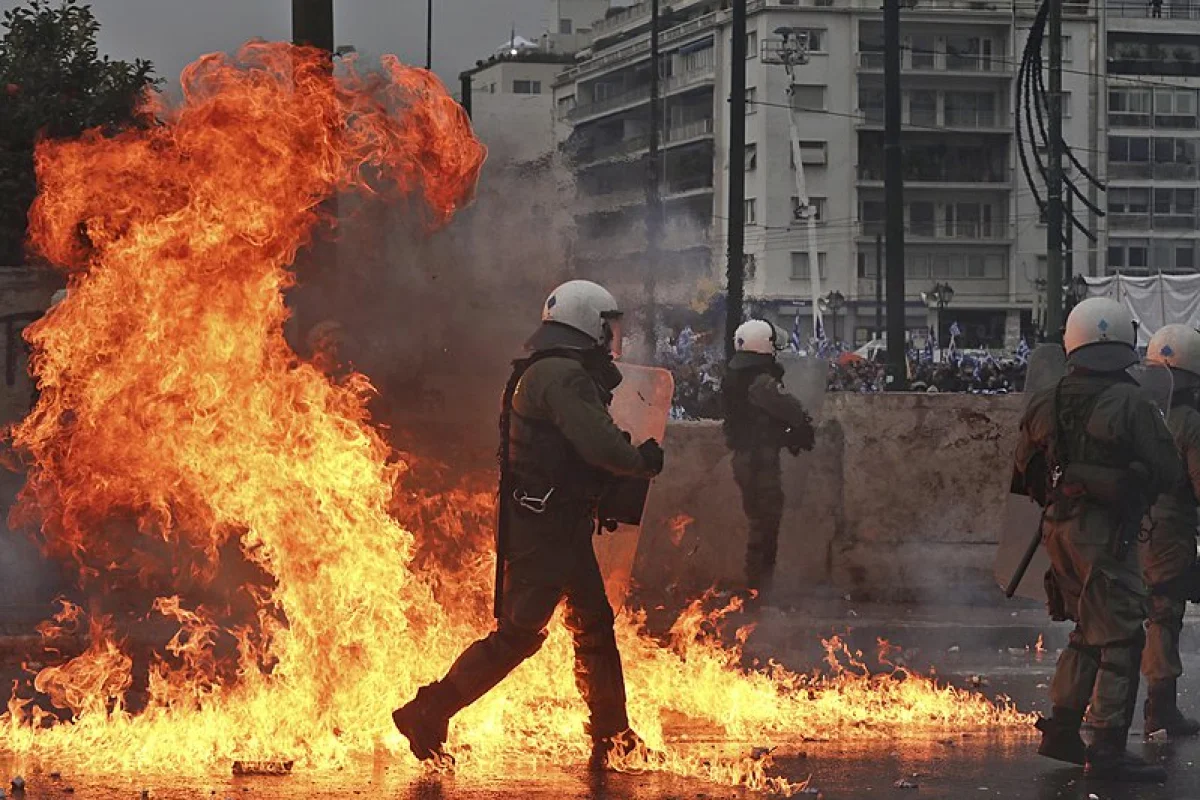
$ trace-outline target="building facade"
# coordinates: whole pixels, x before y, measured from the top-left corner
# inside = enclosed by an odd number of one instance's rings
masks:
[[[731,155],[727,143],[731,12],[716,0],[683,0],[663,6],[660,55],[662,182],[667,229],[660,252],[647,250],[646,214],[650,87],[649,2],[616,9],[592,25],[591,45],[553,83],[559,139],[575,166],[578,256],[591,270],[604,269],[631,278],[657,268],[661,285],[720,282],[724,264],[728,177],[735,168],[746,176],[747,295],[773,320],[811,331],[811,269],[819,270],[823,293],[838,291],[845,303],[825,320],[826,332],[848,342],[866,342],[877,326],[878,241],[884,228],[883,20],[877,0],[751,0],[748,7],[746,152]],[[1030,187],[1018,157],[1017,77],[1037,7],[1033,0],[909,0],[902,11],[902,101],[905,196],[907,326],[920,334],[939,323],[941,341],[956,322],[961,346],[1010,347],[1044,321],[1047,228],[1035,196],[1046,197],[1040,178]],[[1108,184],[1108,192],[1090,185],[1068,161],[1067,175],[1086,197],[1071,204],[1084,230],[1073,231],[1069,262],[1077,275],[1136,270],[1193,270],[1197,262],[1197,177],[1200,146],[1197,111],[1200,71],[1200,7],[1178,2],[1157,8],[1140,0],[1114,0],[1099,7],[1085,2],[1064,3],[1063,136],[1081,167]],[[807,224],[800,218],[789,122],[794,112],[799,132],[801,160],[817,223],[817,264],[810,264]],[[792,79],[769,56],[782,28],[806,32],[810,55]],[[954,299],[940,314],[921,298],[939,282],[954,287]],[[1035,141],[1026,150],[1046,158]]]

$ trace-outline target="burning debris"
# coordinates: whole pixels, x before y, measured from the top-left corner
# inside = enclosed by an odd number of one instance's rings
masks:
[[[389,713],[490,625],[490,508],[477,493],[447,493],[430,506],[414,500],[412,460],[392,453],[367,418],[371,385],[359,374],[333,379],[297,357],[283,336],[290,263],[317,223],[321,202],[341,191],[398,198],[431,228],[444,224],[471,196],[484,154],[461,110],[432,75],[385,59],[381,74],[329,76],[317,52],[258,42],[233,57],[206,56],[184,72],[184,105],[161,112],[162,124],[107,139],[96,132],[74,142],[43,142],[36,153],[41,193],[31,215],[32,244],[69,274],[70,295],[28,331],[42,396],[13,438],[32,466],[13,521],[39,529],[45,553],[75,568],[82,590],[97,596],[146,597],[143,614],[175,631],[165,647],[143,652],[118,630],[116,615],[67,605],[46,632],[75,631],[88,642],[81,655],[44,668],[10,700],[0,733],[0,749],[57,758],[89,771],[127,773],[150,768],[196,775],[227,766],[314,769],[342,768],[383,748],[403,753]],[[770,754],[720,761],[669,747],[664,720],[683,717],[734,738],[888,736],[898,729],[1027,725],[1019,711],[888,663],[877,673],[837,638],[827,642],[829,673],[801,676],[774,664],[759,672],[745,669],[740,643],[726,647],[713,632],[716,619],[696,602],[677,619],[665,645],[644,634],[641,614],[623,614],[616,630],[625,662],[632,720],[659,757],[619,768],[664,770],[789,795],[802,787],[768,774]],[[488,697],[456,718],[449,741],[461,771],[493,772],[498,762],[580,761],[586,757],[583,704],[560,701],[573,693],[569,632],[556,618],[542,651]],[[454,562],[417,557],[420,543],[453,542]]]

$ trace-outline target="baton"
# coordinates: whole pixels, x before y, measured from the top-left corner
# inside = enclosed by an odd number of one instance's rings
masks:
[[[1042,538],[1041,524],[1031,539],[1022,558],[1005,590],[1005,595],[1009,600],[1014,596],[1041,544]]]

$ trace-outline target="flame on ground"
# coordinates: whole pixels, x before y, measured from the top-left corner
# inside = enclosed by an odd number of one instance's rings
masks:
[[[88,611],[66,603],[45,634],[87,633],[84,653],[38,672],[34,685],[53,713],[19,687],[0,726],[0,747],[104,772],[146,770],[201,774],[241,761],[295,761],[299,770],[344,767],[385,747],[416,767],[390,721],[390,711],[447,668],[454,655],[489,627],[491,487],[486,475],[469,486],[422,488],[420,464],[391,453],[364,410],[372,388],[359,374],[335,380],[295,356],[283,337],[288,267],[318,221],[318,204],[340,190],[382,194],[404,201],[433,228],[446,222],[471,196],[484,156],[462,112],[432,75],[385,59],[381,74],[329,76],[317,52],[259,43],[230,56],[206,56],[184,72],[184,102],[141,131],[41,144],[36,157],[41,192],[31,215],[32,243],[70,274],[70,295],[29,331],[42,398],[12,437],[31,467],[13,522],[37,528],[47,553],[75,568],[84,594],[101,599]],[[634,724],[657,751],[618,765],[624,769],[661,769],[790,794],[798,786],[766,774],[769,757],[707,761],[665,744],[664,728],[680,720],[739,740],[893,734],[902,727],[998,728],[1027,722],[1015,709],[895,668],[874,675],[836,639],[828,644],[833,672],[801,676],[774,664],[755,672],[743,668],[740,645],[722,646],[713,630],[735,607],[708,614],[697,601],[678,619],[666,643],[649,638],[636,614],[618,622]],[[495,772],[499,763],[579,762],[585,757],[584,711],[574,689],[570,637],[557,619],[543,650],[451,726],[460,770]],[[139,611],[174,633],[151,653],[119,632],[117,598],[147,597]]]

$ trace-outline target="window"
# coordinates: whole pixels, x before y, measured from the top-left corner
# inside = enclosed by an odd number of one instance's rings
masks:
[[[1196,110],[1196,90],[1184,89],[1160,89],[1154,91],[1154,124],[1155,128],[1174,129],[1193,129],[1197,127]]]
[[[926,236],[931,237],[935,235],[935,210],[933,202],[913,202],[908,205],[909,215],[909,231],[915,236]]]
[[[866,88],[859,86],[858,104],[866,122],[880,125],[884,120],[884,93],[883,89]]]
[[[529,80],[513,80],[513,94],[541,94],[541,82]]]
[[[1125,162],[1129,160],[1129,137],[1110,136],[1108,139],[1108,153],[1110,161]]]
[[[1124,248],[1120,246],[1108,246],[1108,252],[1107,261],[1109,269],[1118,269],[1124,267]]]
[[[909,47],[912,69],[933,69],[935,65],[936,39],[929,33],[924,35],[913,35],[909,41]]]
[[[1151,127],[1151,119],[1153,96],[1153,91],[1148,89],[1113,89],[1108,92],[1109,106],[1109,124],[1116,126],[1146,128]]]
[[[812,85],[796,84],[792,90],[792,107],[797,110],[825,110],[825,85]]]
[[[492,82],[488,87],[487,90],[489,94],[496,94],[496,83]]]
[[[573,23],[571,19],[559,19],[559,33],[562,35],[571,35],[573,32]]]
[[[1062,59],[1065,64],[1072,61],[1072,38],[1069,34],[1061,36],[1062,44]],[[1042,50],[1042,60],[1044,65],[1049,65],[1049,38],[1043,39]]]
[[[745,94],[745,114],[750,115],[757,112],[757,91],[756,87],[751,87],[746,89]]]
[[[822,165],[827,164],[827,144],[823,141],[803,141],[799,141],[802,163],[806,165]],[[789,148],[790,160],[790,168],[795,170],[795,155],[791,148]]]
[[[909,93],[909,124],[932,127],[937,125],[937,95],[935,91],[929,90],[915,90]]]
[[[756,206],[756,199],[751,198],[744,200],[744,222],[747,224],[753,224],[757,223]]]
[[[809,256],[807,252],[791,252],[791,280],[811,280],[811,272],[809,264]],[[827,252],[817,252],[819,278],[825,280],[827,271]]]
[[[1190,245],[1176,247],[1175,254],[1175,267],[1178,269],[1195,269],[1194,252],[1194,248]]]
[[[881,201],[862,201],[860,207],[860,220],[862,224],[862,235],[876,235],[885,233],[885,204]]]
[[[1072,96],[1070,92],[1066,91],[1061,93],[1061,117],[1068,120],[1071,116],[1071,106]]]
[[[1148,265],[1148,248],[1144,246],[1129,246],[1127,250],[1127,265],[1131,268],[1146,268]]]
[[[978,37],[962,36],[947,36],[945,40],[946,60],[946,70],[990,70],[992,66],[992,55],[993,43],[991,39]]]
[[[826,29],[800,29],[799,32],[807,35],[808,39],[808,53],[825,53]]]
[[[969,128],[994,126],[996,122],[996,95],[991,93],[971,92],[957,92],[947,91],[944,96],[945,106],[945,125],[949,127],[962,127]]]
[[[1148,187],[1111,187],[1108,193],[1108,208],[1110,213],[1117,214],[1145,214],[1149,213],[1150,191]]]
[[[744,152],[745,168],[746,173],[756,170],[757,166],[757,146],[754,142],[746,145]]]
[[[558,99],[557,106],[561,115],[565,115],[576,107],[576,99],[575,95],[568,95]]]
[[[791,199],[792,213],[792,220],[795,222],[806,222],[808,218],[808,212],[812,210],[814,221],[819,222],[823,221],[825,216],[825,198],[813,197],[809,196],[809,206],[802,208],[800,204],[800,198],[793,196]]]
[[[758,56],[758,39],[757,32],[751,31],[746,34],[746,59],[752,59]]]

